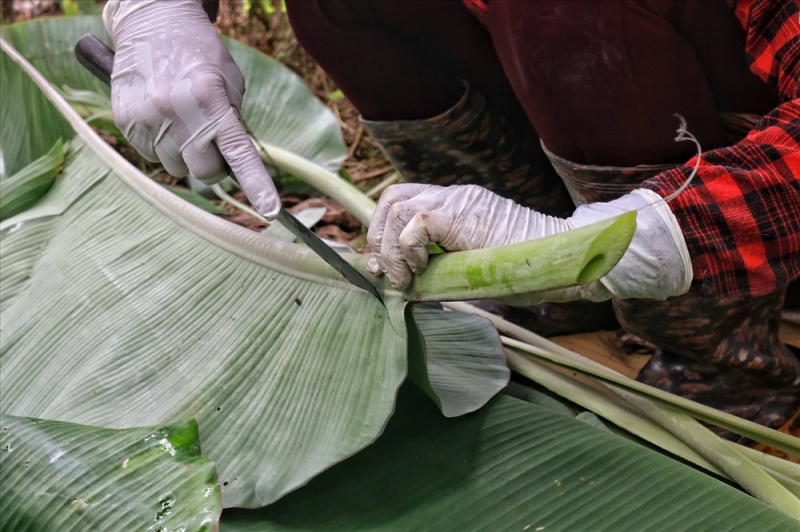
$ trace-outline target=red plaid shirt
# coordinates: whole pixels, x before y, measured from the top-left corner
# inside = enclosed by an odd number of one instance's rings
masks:
[[[669,204],[680,224],[692,259],[695,285],[706,295],[727,296],[758,296],[773,292],[776,288],[800,277],[800,0],[739,0],[735,2],[735,14],[747,31],[746,54],[752,71],[764,81],[777,89],[783,103],[763,118],[747,137],[735,145],[703,153],[698,172],[689,187]],[[665,197],[680,187],[687,179],[696,163],[694,158],[682,166],[656,176],[642,184]],[[465,4],[479,19],[484,20],[489,8],[489,0],[464,0]]]
[[[700,169],[689,188],[673,200],[670,205],[682,228],[692,259],[695,281],[705,294],[736,296],[768,294],[777,287],[800,277],[800,4],[795,0],[740,0],[735,8],[737,16],[747,31],[747,55],[751,70],[763,80],[778,89],[783,103],[770,112],[739,144],[702,153]],[[665,196],[677,189],[687,178],[696,161],[692,159],[685,166],[660,174],[643,185]]]

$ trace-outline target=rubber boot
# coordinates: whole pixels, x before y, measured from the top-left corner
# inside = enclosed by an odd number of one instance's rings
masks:
[[[387,157],[408,182],[426,183],[444,186],[459,184],[476,184],[544,213],[555,216],[568,216],[574,209],[560,179],[550,166],[539,145],[538,139],[531,127],[526,131],[491,109],[483,95],[465,87],[465,92],[455,106],[438,116],[424,120],[372,121],[362,119],[365,128],[379,144]]]
[[[628,300],[615,300],[615,310],[623,329],[659,347],[637,377],[637,380],[774,429],[782,428],[800,409],[800,359],[780,341],[778,334],[786,287],[782,287],[774,293],[760,297],[722,298],[707,298],[693,292],[666,301]]]
[[[647,300],[614,300],[614,311],[625,333],[619,337],[636,338],[637,344],[655,346],[651,359],[636,377],[639,381],[772,428],[794,433],[800,428],[788,423],[798,423],[800,406],[800,359],[778,339],[778,331],[786,290],[784,286],[763,297],[708,298],[693,292],[663,301]],[[612,200],[636,188],[645,180],[671,166],[603,167],[576,164],[545,151],[577,204]],[[733,116],[746,128],[749,123],[745,116]],[[722,434],[731,439],[739,439],[733,434]],[[732,142],[737,138],[732,131]]]
[[[430,119],[401,121],[362,121],[366,129],[378,143],[389,160],[408,182],[424,183],[445,186],[460,184],[476,184],[489,189],[500,195],[549,215],[565,217],[571,214],[574,207],[561,180],[550,165],[539,144],[539,140],[526,120],[507,120],[507,115],[492,108],[482,94],[465,87],[465,92],[456,105],[444,113]],[[546,304],[527,307],[514,307],[493,301],[476,301],[475,304],[545,336],[616,328],[617,324],[611,305],[607,303],[578,302],[561,304]]]

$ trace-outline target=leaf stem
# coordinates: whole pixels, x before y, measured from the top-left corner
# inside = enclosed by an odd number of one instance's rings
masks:
[[[262,159],[280,169],[295,176],[324,194],[334,199],[354,215],[363,225],[368,226],[375,208],[375,202],[366,196],[356,187],[345,181],[336,174],[312,162],[281,148],[254,140],[254,143]]]
[[[723,471],[667,430],[649,420],[642,417],[638,412],[634,411],[623,401],[611,394],[590,386],[558,372],[539,361],[527,357],[512,349],[505,348],[505,352],[510,365],[515,371],[561,396],[604,418],[631,433],[673,454],[689,461],[719,476],[727,477]]]
[[[690,446],[722,470],[733,480],[749,493],[760,500],[796,519],[800,519],[800,500],[782,485],[735,448],[703,426],[690,416],[668,405],[661,405],[611,384],[613,391],[651,419]]]
[[[253,217],[267,224],[272,223],[269,221],[252,208],[240,202],[231,196],[218,184],[215,184],[211,186],[214,193],[223,201]]]
[[[364,194],[369,198],[374,198],[379,196],[385,189],[399,181],[402,178],[398,172],[395,172],[389,176],[376,185]]]
[[[636,393],[672,405],[692,414],[692,416],[783,451],[794,456],[800,456],[800,439],[788,435],[741,418],[728,414],[707,406],[647,385],[629,378],[600,364],[495,315],[465,303],[450,303],[447,307],[466,312],[471,312],[485,317],[491,321],[501,333],[513,336],[519,340],[502,335],[504,346],[516,348],[541,359],[623,387]]]

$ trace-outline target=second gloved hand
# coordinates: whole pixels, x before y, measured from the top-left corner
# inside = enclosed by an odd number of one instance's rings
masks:
[[[503,198],[484,188],[473,185],[444,187],[415,184],[390,186],[382,195],[369,229],[368,240],[373,255],[369,266],[372,273],[385,272],[394,287],[403,290],[411,283],[412,274],[424,271],[428,262],[427,244],[432,241],[448,251],[470,250],[501,246],[553,235],[597,222],[633,210],[638,210],[636,231],[627,252],[614,269],[601,280],[577,289],[551,292],[540,300],[561,301],[582,298],[598,301],[612,297],[661,299],[682,294],[688,290],[692,276],[691,264],[683,235],[673,214],[662,198],[651,190],[639,189],[612,202],[590,204],[579,207],[572,217],[565,219],[547,216]]]
[[[257,211],[273,219],[280,207],[279,195],[239,118],[244,91],[244,78],[197,0],[110,0],[104,11],[104,22],[117,47],[112,80],[112,108],[116,124],[138,152],[151,162],[159,161],[170,174],[181,177],[190,174],[207,183],[217,182],[225,177],[225,161],[230,166]]]

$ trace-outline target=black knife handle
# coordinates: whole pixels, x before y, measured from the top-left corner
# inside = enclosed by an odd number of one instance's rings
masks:
[[[114,51],[93,34],[87,34],[80,38],[75,47],[75,53],[79,63],[101,81],[110,86],[110,84],[114,61]]]

